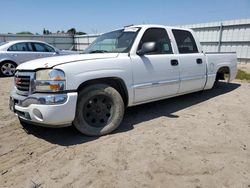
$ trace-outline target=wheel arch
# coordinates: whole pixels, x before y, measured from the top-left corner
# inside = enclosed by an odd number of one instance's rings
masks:
[[[96,84],[106,84],[116,89],[120,94],[124,102],[124,105],[127,106],[128,106],[129,101],[129,97],[128,90],[124,81],[124,80],[118,77],[102,77],[104,78],[99,78],[87,80],[82,83],[78,86],[77,91],[78,92],[83,89],[91,85]]]
[[[229,82],[230,78],[231,71],[229,66],[226,65],[221,67],[217,70],[216,75],[216,81],[221,80],[225,80],[225,74],[228,74],[229,75],[228,80]]]
[[[16,67],[19,65],[14,61],[10,59],[2,59],[4,60],[0,60],[0,64],[2,64],[6,62],[10,62],[14,64],[15,64]]]

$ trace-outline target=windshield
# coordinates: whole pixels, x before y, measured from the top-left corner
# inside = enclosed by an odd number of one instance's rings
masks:
[[[98,37],[84,52],[85,53],[125,53],[129,52],[130,49],[137,34],[139,30],[139,28],[124,28],[126,29],[117,30],[112,32],[106,33]]]

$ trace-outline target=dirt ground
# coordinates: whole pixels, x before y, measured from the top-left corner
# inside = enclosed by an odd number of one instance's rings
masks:
[[[11,78],[0,78],[0,187],[100,187],[104,188],[119,187],[210,187],[250,187],[250,83],[236,81],[230,84],[220,83],[218,87],[213,90],[191,94],[127,109],[124,121],[119,129],[114,133],[100,138],[83,136],[72,127],[56,129],[43,128],[35,126],[25,125],[21,126],[16,116],[8,110],[9,91],[12,80]]]
[[[238,68],[250,74],[250,63],[239,63],[238,66]]]

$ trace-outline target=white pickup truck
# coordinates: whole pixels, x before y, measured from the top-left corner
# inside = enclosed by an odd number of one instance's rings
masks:
[[[14,86],[11,93],[10,100],[10,109],[18,115],[20,121],[27,122],[44,126],[56,127],[69,126],[73,124],[80,132],[89,135],[102,135],[110,133],[119,126],[123,118],[125,106],[127,107],[207,89],[211,89],[217,80],[224,79],[226,74],[229,82],[236,77],[237,69],[237,58],[235,53],[213,53],[207,54],[203,53],[200,43],[194,34],[192,30],[179,28],[156,25],[132,25],[104,34],[99,37],[86,49],[84,54],[67,56],[46,58],[30,61],[22,64],[18,66],[14,78]]]

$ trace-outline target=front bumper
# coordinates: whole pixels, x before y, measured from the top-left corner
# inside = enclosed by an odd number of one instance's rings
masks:
[[[24,121],[43,126],[50,127],[57,127],[70,126],[75,117],[76,106],[77,100],[77,92],[72,92],[64,94],[34,94],[27,96],[17,95],[16,90],[12,90],[10,98],[10,109]]]

